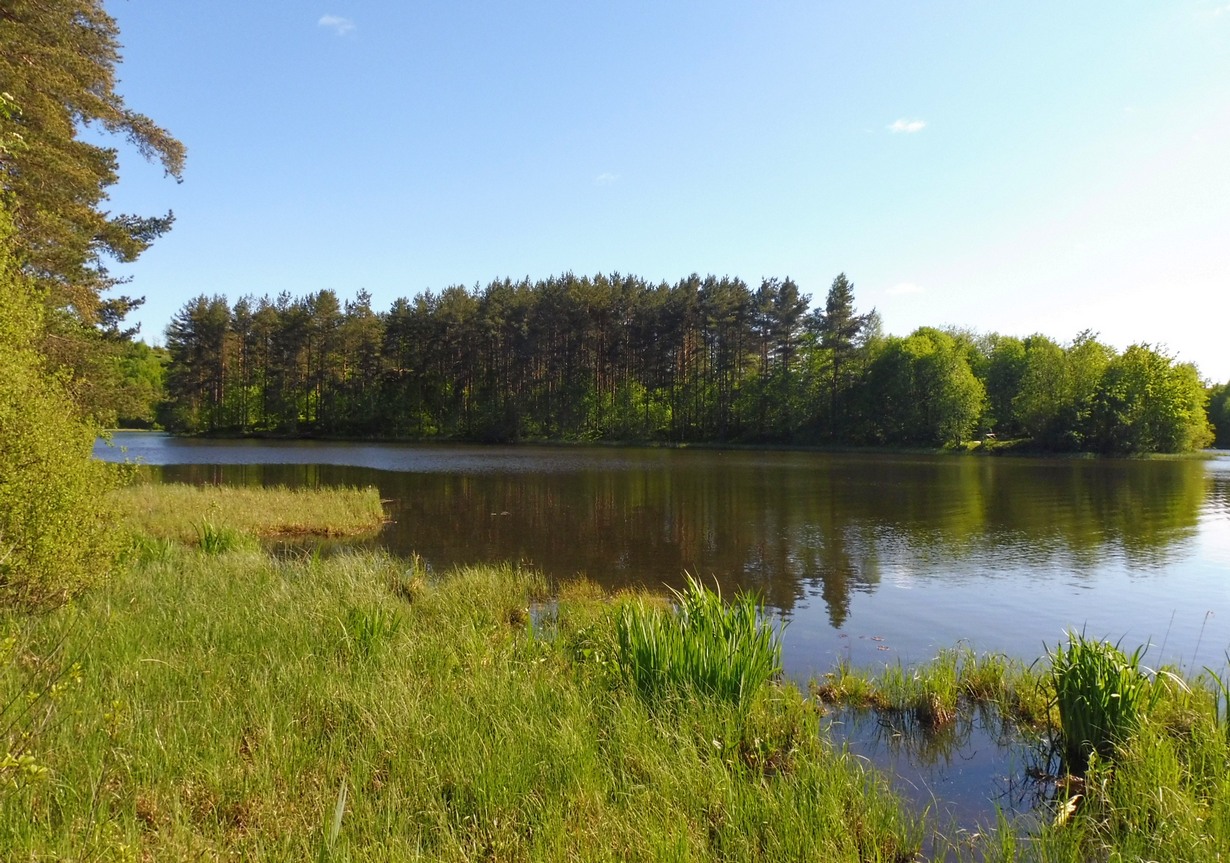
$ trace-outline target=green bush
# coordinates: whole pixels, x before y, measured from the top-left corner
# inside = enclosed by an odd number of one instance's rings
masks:
[[[0,604],[42,606],[58,604],[108,573],[121,546],[105,492],[115,484],[115,474],[91,457],[97,429],[82,420],[64,380],[50,373],[35,346],[42,329],[42,303],[13,260],[9,244],[11,229],[7,214],[0,210],[0,341]]]

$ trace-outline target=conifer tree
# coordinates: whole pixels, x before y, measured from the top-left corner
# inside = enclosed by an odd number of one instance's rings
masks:
[[[132,261],[172,224],[172,213],[153,217],[110,213],[102,209],[108,190],[118,179],[117,149],[81,140],[80,133],[86,126],[125,139],[145,157],[160,163],[168,174],[179,179],[184,163],[185,147],[148,117],[129,109],[116,89],[116,65],[121,61],[118,27],[99,0],[6,0],[0,7],[0,86],[15,109],[0,114],[0,139],[10,143],[0,150],[0,181],[16,226],[15,249],[26,273],[40,282],[52,309],[68,311],[78,321],[117,330],[123,314],[141,301],[126,297],[106,298],[102,293],[118,283],[107,272],[104,260]]]
[[[827,295],[825,309],[815,322],[821,346],[830,352],[831,372],[829,377],[830,387],[830,434],[835,436],[839,417],[838,400],[846,374],[845,368],[854,351],[858,339],[869,319],[868,315],[856,315],[854,309],[853,287],[843,271],[834,280]]]

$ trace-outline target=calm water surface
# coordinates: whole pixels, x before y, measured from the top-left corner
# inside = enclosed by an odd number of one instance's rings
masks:
[[[1095,460],[649,449],[189,440],[153,433],[119,433],[95,450],[102,459],[145,461],[169,481],[304,485],[376,485],[392,505],[381,543],[397,553],[417,552],[437,571],[458,563],[521,560],[560,580],[584,575],[608,587],[682,585],[685,571],[716,580],[724,592],[756,588],[787,625],[784,641],[788,673],[801,677],[829,669],[841,657],[862,666],[885,661],[920,662],[959,642],[1032,660],[1074,628],[1134,645],[1151,642],[1150,663],[1174,662],[1190,670],[1224,667],[1230,644],[1230,460]]]

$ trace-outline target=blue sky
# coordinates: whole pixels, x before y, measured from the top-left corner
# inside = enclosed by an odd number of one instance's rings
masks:
[[[553,2],[218,0],[200,4],[109,0],[125,44],[120,87],[131,107],[155,118],[188,146],[187,171],[179,186],[127,151],[108,207],[117,212],[176,212],[177,226],[134,265],[116,268],[148,302],[135,316],[147,341],[159,342],[170,317],[193,296],[370,291],[379,311],[399,297],[497,278],[620,271],[670,283],[692,272],[737,275],[755,286],[763,276],[791,276],[820,303],[838,271],[850,275],[860,309],[878,308],[890,333],[948,324],[1021,336],[1040,331],[1064,343],[1088,327],[1119,349],[1138,341],[1163,346],[1216,382],[1230,380],[1227,297],[1230,286],[1230,4],[1223,0],[1083,2]]]

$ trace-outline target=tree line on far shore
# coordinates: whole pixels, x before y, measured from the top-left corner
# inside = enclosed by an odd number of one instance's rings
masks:
[[[493,281],[484,288],[455,287],[398,300],[385,312],[374,311],[366,291],[344,303],[329,289],[302,297],[197,297],[180,309],[167,329],[166,397],[157,418],[170,431],[509,441],[539,439],[935,447],[986,437],[1030,440],[1037,449],[1121,454],[1192,451],[1214,440],[1210,411],[1219,430],[1226,430],[1227,387],[1206,390],[1195,367],[1143,343],[1119,352],[1085,331],[1065,345],[1041,334],[1019,337],[923,327],[904,337],[883,334],[878,313],[855,311],[853,286],[844,273],[834,278],[823,306],[809,311],[810,300],[791,279],[766,278],[755,288],[736,278],[692,275],[670,285],[622,275],[577,276],[570,273],[540,281]]]

